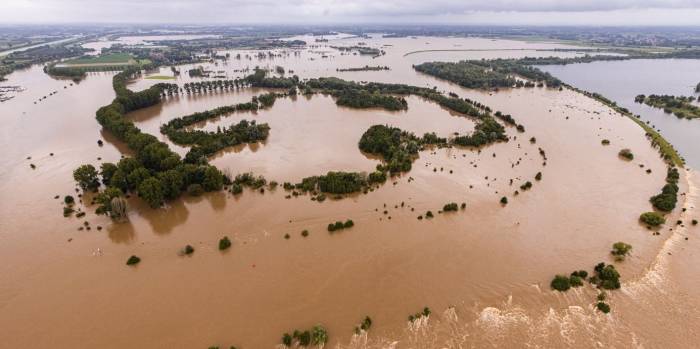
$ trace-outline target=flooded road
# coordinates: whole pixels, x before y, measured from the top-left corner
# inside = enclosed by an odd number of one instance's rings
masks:
[[[5,150],[0,170],[0,252],[6,261],[0,265],[0,326],[7,334],[1,347],[144,347],[203,348],[212,345],[257,348],[273,348],[285,333],[323,323],[331,338],[330,347],[372,348],[545,347],[692,347],[698,339],[690,324],[698,323],[698,278],[693,269],[700,255],[696,228],[686,223],[698,215],[696,173],[683,174],[681,189],[686,212],[669,215],[669,223],[682,218],[685,227],[667,225],[657,236],[636,222],[640,213],[652,209],[647,199],[663,186],[666,168],[637,125],[597,102],[569,90],[521,89],[491,93],[469,90],[415,72],[410,66],[428,60],[553,54],[544,50],[561,46],[500,40],[436,38],[337,39],[298,53],[280,50],[273,59],[242,58],[206,67],[230,78],[243,76],[245,68],[282,66],[303,78],[334,76],[357,81],[397,82],[451,91],[510,114],[527,128],[523,134],[508,126],[510,141],[476,149],[457,148],[423,150],[410,171],[365,195],[318,203],[305,195],[289,199],[281,188],[260,193],[247,190],[239,197],[223,192],[171,202],[167,208],[153,210],[132,198],[128,222],[117,224],[87,208],[86,218],[62,218],[61,196],[75,193],[71,172],[80,164],[118,160],[126,147],[104,134],[93,116],[96,109],[114,99],[110,73],[91,74],[78,85],[49,78],[37,67],[11,74],[8,81],[28,88],[0,107],[3,123],[0,145]],[[245,118],[271,124],[270,138],[264,143],[225,150],[211,159],[211,163],[232,174],[251,171],[282,183],[333,170],[370,171],[378,162],[358,150],[359,136],[372,124],[388,124],[418,133],[433,131],[441,135],[472,130],[475,121],[454,115],[432,103],[411,96],[406,112],[338,108],[329,96],[280,98],[270,110],[229,115],[196,127],[212,130]],[[612,312],[605,316],[592,307],[597,291],[588,285],[564,294],[552,292],[548,286],[553,275],[592,267],[601,260],[611,264],[610,246],[620,240],[635,246],[631,257],[616,265],[622,275],[623,289],[609,293]],[[185,114],[248,100],[260,91],[243,89],[233,92],[173,97],[156,106],[129,114],[140,129],[167,141],[158,131],[161,124]],[[360,41],[387,51],[382,57],[343,54],[325,45],[355,45]],[[404,54],[428,47],[448,49],[453,47],[526,50]],[[332,236],[325,230],[328,223],[351,218],[356,226]],[[428,305],[434,312],[428,320],[409,324],[405,318]],[[369,334],[353,335],[353,328],[367,315],[375,322]],[[390,66],[389,71],[337,72],[338,68],[366,66]],[[465,211],[436,213],[448,202],[466,203]],[[219,238],[230,236],[234,246],[223,254],[216,249]],[[636,156],[632,163],[618,159],[619,149],[631,148]],[[143,78],[129,87],[138,91],[159,81]],[[512,194],[525,180],[534,182],[533,188],[516,196]],[[131,254],[143,260],[135,269],[123,265]],[[192,66],[182,66],[178,84],[196,80],[183,73]],[[187,243],[196,249],[191,257],[177,255]],[[169,67],[147,75],[171,75]],[[436,218],[417,220],[430,209]],[[502,195],[510,198],[507,207],[498,203]],[[88,220],[92,230],[78,230]],[[610,139],[611,146],[601,146],[601,139]],[[546,150],[546,166],[538,150]],[[182,155],[187,149],[170,145]],[[532,178],[542,171],[541,182]],[[33,104],[53,91],[59,92]]]

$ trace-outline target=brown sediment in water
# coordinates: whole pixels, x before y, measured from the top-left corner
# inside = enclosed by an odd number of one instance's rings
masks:
[[[89,211],[84,219],[62,218],[58,195],[75,194],[71,171],[82,162],[117,161],[121,146],[101,133],[93,112],[113,98],[110,73],[91,74],[88,79],[33,107],[31,100],[65,82],[50,80],[35,68],[9,76],[33,87],[1,107],[9,115],[0,146],[9,151],[0,169],[0,252],[8,262],[1,264],[0,327],[6,330],[5,346],[70,347],[205,347],[216,344],[255,348],[275,346],[283,333],[323,323],[329,330],[332,344],[362,347],[362,337],[352,339],[353,327],[368,314],[374,320],[367,347],[386,347],[398,340],[396,347],[456,347],[460,342],[474,346],[593,346],[658,346],[664,339],[678,347],[689,346],[694,337],[682,325],[696,320],[697,299],[689,289],[699,282],[682,258],[697,258],[690,219],[697,207],[685,212],[686,231],[668,224],[657,237],[636,222],[640,213],[651,209],[648,200],[664,182],[666,167],[637,125],[597,102],[570,90],[522,89],[488,93],[469,90],[415,73],[401,55],[422,46],[408,39],[391,39],[387,54],[371,64],[391,65],[391,72],[343,73],[342,78],[439,87],[513,115],[528,130],[523,134],[508,126],[508,134],[516,139],[475,150],[450,147],[421,152],[411,171],[391,180],[370,194],[318,203],[305,196],[285,200],[283,189],[235,196],[222,192],[171,202],[167,208],[154,210],[131,198],[129,222],[116,224]],[[224,151],[213,158],[212,163],[233,173],[252,171],[281,182],[334,170],[370,170],[378,163],[356,149],[359,137],[369,125],[385,123],[418,133],[434,130],[440,135],[471,130],[474,121],[453,115],[435,105],[411,96],[407,112],[337,108],[329,96],[278,100],[274,107],[254,114],[236,114],[198,126],[209,130],[247,118],[271,124],[270,138],[263,144]],[[587,286],[562,295],[548,290],[552,275],[591,268],[600,261],[611,262],[610,246],[618,240],[634,245],[633,255],[617,265],[623,277],[623,290],[610,293],[611,315],[601,315],[591,307],[596,291]],[[255,92],[245,89],[238,92],[170,98],[163,104],[129,115],[141,129],[159,137],[158,127],[172,118],[218,106],[248,100]],[[328,68],[365,64],[367,57],[346,56],[310,61],[311,53],[263,62],[282,65],[303,77],[333,75]],[[671,252],[660,284],[647,281],[662,251]],[[407,329],[406,317],[428,305],[436,313]],[[356,226],[331,235],[325,230],[328,223],[351,218]],[[464,211],[436,214],[448,202],[467,203]],[[620,162],[616,153],[623,147],[634,150],[634,162]],[[234,245],[224,253],[217,250],[218,240],[226,234]],[[476,47],[495,45],[491,40],[453,39]],[[511,193],[527,180],[534,182],[533,188],[516,196]],[[254,61],[229,62],[226,70],[262,63]],[[197,252],[185,259],[177,252],[189,243]],[[124,265],[129,256],[138,255],[142,262],[134,268]],[[77,231],[84,221],[105,230]],[[697,198],[695,187],[682,184],[681,191]],[[153,83],[144,78],[131,85],[137,90]],[[679,326],[665,335],[661,329],[666,322]],[[435,219],[416,220],[428,210],[435,212]],[[538,147],[547,151],[547,165],[543,166]],[[505,208],[498,201],[504,194],[510,201]],[[612,146],[601,146],[601,139],[611,139]],[[105,147],[97,147],[96,139],[105,139]],[[501,47],[523,44],[503,41]],[[32,172],[27,155],[38,168]],[[543,181],[532,180],[541,170]],[[675,239],[687,233],[691,240]]]

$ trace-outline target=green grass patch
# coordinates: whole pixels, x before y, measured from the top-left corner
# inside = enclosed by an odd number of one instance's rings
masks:
[[[153,75],[155,76],[151,76],[145,77],[145,79],[160,80],[173,80],[176,78],[172,76],[157,75]]]
[[[131,55],[127,53],[112,53],[114,54],[103,55],[92,57],[83,57],[71,60],[64,62],[64,64],[69,65],[79,65],[102,64],[129,64],[133,63],[133,59]]]

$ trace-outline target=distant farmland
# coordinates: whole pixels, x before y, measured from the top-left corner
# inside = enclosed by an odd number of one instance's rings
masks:
[[[62,62],[56,65],[57,67],[74,68],[87,68],[92,67],[115,66],[122,66],[135,65],[139,63],[144,64],[149,62],[138,62],[130,55],[126,53],[115,53],[113,54],[103,55],[95,57],[83,57]]]

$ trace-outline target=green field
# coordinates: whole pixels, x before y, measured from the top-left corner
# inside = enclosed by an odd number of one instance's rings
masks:
[[[116,53],[112,54],[104,55],[92,57],[83,57],[71,60],[66,61],[61,64],[71,66],[79,66],[102,65],[112,64],[115,65],[125,65],[136,64],[136,62],[130,54],[124,53]]]
[[[172,76],[157,75],[153,75],[155,76],[151,76],[145,77],[145,79],[158,80],[173,80],[176,78]]]

